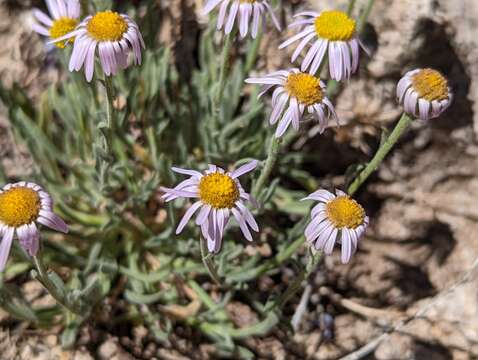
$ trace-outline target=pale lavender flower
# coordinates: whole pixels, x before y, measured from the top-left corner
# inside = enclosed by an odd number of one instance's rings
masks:
[[[356,72],[359,62],[359,47],[365,48],[357,36],[355,20],[351,19],[345,13],[338,11],[323,11],[319,13],[312,11],[304,11],[293,16],[296,17],[306,17],[290,24],[289,27],[300,27],[304,26],[301,31],[284,42],[278,47],[280,49],[284,48],[297,41],[301,40],[299,44],[296,48],[292,56],[291,61],[295,61],[308,44],[311,44],[301,64],[301,71],[308,71],[312,74],[316,74],[320,66],[325,59],[328,51],[329,72],[332,79],[339,81],[349,78],[352,73]]]
[[[256,159],[231,172],[227,172],[222,168],[212,165],[203,173],[193,170],[172,167],[172,170],[181,174],[190,175],[190,178],[181,182],[174,189],[162,187],[160,189],[164,192],[163,199],[167,202],[180,197],[198,199],[185,213],[176,230],[176,234],[180,233],[194,214],[199,210],[195,223],[200,226],[203,237],[207,240],[207,245],[210,252],[217,253],[221,247],[224,230],[232,213],[246,239],[252,242],[252,236],[249,228],[257,232],[259,228],[250,210],[245,205],[246,201],[256,202],[243,188],[239,182],[238,177],[255,169],[258,163]]]
[[[438,117],[444,111],[448,108],[451,103],[453,95],[446,79],[441,73],[433,69],[426,68],[424,69],[417,69],[407,72],[398,83],[397,88],[397,98],[399,103],[403,106],[406,113],[423,120],[427,120]]]
[[[32,29],[39,34],[46,36],[53,40],[63,36],[69,33],[75,29],[79,22],[80,10],[80,5],[78,0],[45,0],[49,12],[49,16],[37,8],[33,10],[33,14],[38,22],[32,25]],[[60,48],[64,48],[68,41],[60,41],[54,44]]]
[[[320,189],[301,200],[314,200],[320,202],[311,209],[311,221],[305,229],[305,235],[308,242],[312,243],[316,250],[323,250],[325,254],[330,255],[336,242],[341,243],[341,259],[342,263],[348,263],[351,257],[355,252],[357,248],[358,242],[364,233],[369,223],[369,219],[361,205],[359,204],[343,191],[336,190],[336,195],[324,189]]]
[[[22,181],[17,183],[8,184],[0,190],[0,235],[2,238],[0,245],[0,271],[4,270],[8,257],[15,232],[19,240],[20,244],[29,255],[35,256],[39,249],[40,232],[36,225],[38,223],[53,229],[64,233],[68,233],[68,227],[61,218],[56,215],[53,211],[53,202],[49,194],[38,185],[34,183]]]
[[[275,134],[276,138],[282,136],[290,125],[298,131],[300,122],[306,109],[319,123],[321,134],[328,125],[328,117],[332,116],[338,121],[336,113],[332,104],[326,95],[326,89],[325,85],[319,78],[307,73],[304,73],[297,69],[290,69],[288,70],[282,70],[268,74],[263,77],[253,78],[249,78],[245,80],[247,83],[263,85],[258,97],[260,97],[275,86],[272,97],[272,111],[269,122],[272,125],[279,121]]]
[[[145,47],[143,39],[138,26],[129,16],[111,11],[103,11],[87,17],[81,22],[75,30],[68,34],[55,40],[55,42],[72,38],[75,38],[73,51],[70,59],[69,66],[70,71],[78,71],[84,66],[85,74],[87,81],[91,81],[94,71],[96,49],[98,48],[99,59],[103,70],[106,76],[115,75],[120,69],[124,69],[128,67],[128,56],[131,51],[133,54],[134,63],[138,65],[141,63],[141,48]]]
[[[203,11],[206,15],[221,3],[218,16],[217,27],[218,31],[225,25],[224,30],[227,35],[232,31],[234,23],[238,17],[238,20],[240,36],[243,38],[247,35],[250,25],[252,38],[256,38],[261,20],[264,27],[266,20],[266,12],[269,12],[273,22],[277,29],[280,31],[281,27],[267,0],[208,0]]]

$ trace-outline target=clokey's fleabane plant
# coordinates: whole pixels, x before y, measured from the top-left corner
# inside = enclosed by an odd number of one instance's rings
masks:
[[[427,68],[423,69],[417,69],[407,72],[398,83],[397,88],[397,96],[399,103],[403,106],[406,113],[423,120],[427,120],[438,117],[444,111],[448,108],[451,103],[452,97],[452,92],[445,77],[439,72],[433,69]]]
[[[364,48],[356,33],[356,22],[346,14],[340,11],[323,11],[319,13],[312,11],[307,11],[296,14],[295,17],[303,16],[307,18],[295,21],[288,27],[300,27],[305,26],[300,32],[282,43],[278,49],[284,48],[297,41],[301,40],[299,44],[296,48],[291,58],[292,62],[296,60],[304,48],[310,43],[311,45],[304,58],[301,64],[301,71],[307,71],[312,74],[316,74],[320,66],[325,59],[328,52],[328,57],[330,77],[335,80],[340,81],[349,78],[352,73],[356,72],[359,62],[359,47]]]
[[[364,233],[369,223],[369,219],[361,205],[341,190],[336,190],[336,195],[324,189],[319,189],[302,200],[314,200],[320,202],[311,210],[311,221],[305,229],[305,234],[307,241],[312,242],[316,250],[323,250],[325,254],[330,255],[336,242],[341,243],[341,259],[342,263],[348,263],[357,248],[358,241]]]
[[[200,226],[203,237],[207,240],[207,245],[210,252],[216,253],[220,250],[225,226],[227,225],[231,212],[238,223],[243,234],[247,240],[252,241],[252,236],[249,228],[256,232],[260,231],[258,225],[249,209],[245,205],[245,201],[254,202],[251,196],[244,190],[237,178],[255,169],[258,163],[256,159],[231,172],[227,172],[222,168],[212,165],[203,173],[193,170],[172,167],[172,171],[192,176],[188,179],[183,181],[174,188],[160,188],[164,192],[163,199],[168,202],[179,197],[199,199],[187,210],[176,229],[176,233],[179,234],[194,214],[199,210],[195,223]]]
[[[245,80],[247,83],[263,85],[259,97],[272,88],[276,86],[272,96],[272,112],[269,121],[272,126],[280,119],[274,136],[279,137],[283,135],[291,123],[294,129],[298,131],[300,122],[306,109],[319,122],[321,134],[328,125],[328,119],[331,115],[337,120],[337,116],[334,107],[326,95],[326,89],[325,85],[319,78],[307,73],[304,73],[297,69],[291,69],[274,72],[258,78],[249,78]]]
[[[247,34],[250,26],[252,31],[250,31],[252,38],[257,38],[258,30],[261,20],[264,27],[265,25],[266,12],[268,11],[276,28],[280,31],[281,27],[279,22],[271,8],[271,7],[267,0],[208,0],[203,11],[206,15],[221,3],[217,23],[217,29],[220,30],[224,26],[225,34],[229,34],[232,30],[237,17],[240,35],[243,39]]]
[[[39,34],[46,36],[53,40],[61,37],[73,31],[79,23],[80,7],[78,0],[46,0],[46,4],[49,11],[50,16],[38,9],[34,9],[33,13],[38,22],[32,25],[32,29]],[[64,48],[66,44],[72,42],[72,39],[69,40],[56,42],[55,45],[59,48]]]
[[[64,221],[52,211],[53,203],[50,195],[46,192],[38,185],[34,183],[22,181],[17,183],[8,184],[0,190],[0,234],[2,238],[0,245],[0,271],[3,271],[7,261],[15,232],[17,234],[20,244],[31,256],[35,256],[39,249],[39,245],[40,233],[36,225],[38,223],[64,233],[68,233],[68,228]]]
[[[128,56],[132,51],[135,65],[140,65],[142,60],[141,50],[145,45],[141,34],[138,25],[127,15],[111,11],[103,11],[87,17],[81,22],[75,30],[66,35],[55,40],[54,42],[75,38],[73,50],[69,64],[69,71],[78,71],[84,66],[85,74],[87,81],[91,81],[94,71],[96,47],[98,49],[98,53],[102,69],[106,76],[115,75],[120,69],[124,69],[128,67]]]

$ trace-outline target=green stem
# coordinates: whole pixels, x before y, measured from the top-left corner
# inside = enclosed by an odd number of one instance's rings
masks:
[[[349,17],[352,13],[355,6],[356,0],[350,0],[347,8],[347,14]]]
[[[361,14],[358,20],[357,27],[357,32],[359,35],[362,31],[366,22],[367,22],[368,17],[374,4],[375,0],[368,0],[368,2]]]
[[[88,12],[89,14],[88,7],[88,0],[80,0],[81,12],[81,14],[82,18],[87,16]]]
[[[265,165],[258,179],[253,188],[252,193],[253,197],[257,199],[260,192],[263,186],[268,179],[270,175],[277,160],[280,148],[280,145],[282,141],[282,138],[278,138],[273,136],[270,143],[268,154]]]
[[[303,268],[297,276],[296,276],[294,281],[290,284],[286,290],[278,299],[275,303],[277,307],[282,308],[297,291],[302,287],[302,283],[304,279],[308,276],[307,269]]]
[[[107,126],[109,130],[113,131],[113,130],[115,126],[115,118],[113,102],[114,100],[114,90],[112,82],[112,77],[108,76],[105,76],[105,81],[104,79],[106,92],[107,102],[106,106],[107,120]]]
[[[221,63],[219,79],[219,87],[215,103],[216,104],[215,109],[216,112],[219,112],[219,107],[222,103],[225,85],[226,75],[226,70],[228,63],[230,50],[232,42],[234,31],[225,36],[225,41],[224,46],[222,50],[221,57]]]
[[[404,113],[403,114],[390,135],[387,138],[377,151],[375,155],[362,172],[359,174],[348,188],[349,195],[353,195],[358,189],[365,181],[379,166],[383,160],[393,147],[401,136],[405,131],[413,120],[414,119]]]
[[[262,32],[259,32],[255,39],[253,39],[252,44],[249,48],[248,51],[244,68],[244,72],[247,76],[251,70],[256,60],[263,34]]]
[[[259,277],[274,269],[278,269],[281,265],[283,263],[295,254],[296,250],[304,243],[304,237],[300,236],[272,259],[268,261],[262,263],[258,266],[250,270],[242,271],[227,275],[227,280],[229,283],[240,282],[246,282]]]
[[[315,256],[309,249],[308,260],[307,265],[301,269],[300,273],[296,276],[294,280],[281,295],[281,296],[265,309],[265,314],[269,311],[274,308],[282,308],[302,286],[302,282],[309,277],[310,274],[317,268],[318,264],[322,258],[320,254]]]
[[[77,307],[70,303],[66,297],[66,293],[58,289],[58,286],[54,284],[47,273],[45,268],[39,257],[33,255],[33,262],[37,272],[37,278],[55,300],[64,307],[73,313],[81,315],[80,311]]]
[[[212,254],[209,253],[207,247],[206,240],[202,237],[204,236],[200,236],[200,241],[201,255],[203,263],[205,266],[210,276],[214,281],[217,285],[221,285],[221,281],[219,276],[214,266],[212,259]]]

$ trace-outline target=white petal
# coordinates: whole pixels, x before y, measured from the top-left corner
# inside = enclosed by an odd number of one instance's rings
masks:
[[[0,244],[0,271],[1,273],[4,269],[7,262],[10,251],[13,238],[14,232],[15,229],[12,227],[8,227],[3,235],[3,237]]]
[[[234,179],[243,175],[244,174],[249,172],[255,169],[257,166],[259,162],[257,160],[253,160],[247,164],[243,165],[231,173],[231,177]]]
[[[237,209],[233,208],[231,210],[234,216],[240,227],[243,234],[248,241],[252,241],[253,239],[251,234],[244,219],[242,215]]]
[[[52,212],[50,211],[41,209],[39,213],[39,218],[36,220],[40,223],[48,227],[53,229],[64,233],[68,233],[68,227],[64,221],[58,216]]]
[[[176,230],[176,234],[179,234],[183,229],[187,223],[197,210],[202,204],[200,201],[197,201],[187,210],[180,222]]]
[[[199,172],[194,170],[181,168],[176,167],[172,167],[171,170],[177,173],[193,176],[202,177],[202,174]]]

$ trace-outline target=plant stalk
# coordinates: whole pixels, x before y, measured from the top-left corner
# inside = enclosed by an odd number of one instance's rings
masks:
[[[358,20],[357,27],[357,32],[359,35],[362,31],[366,22],[367,22],[368,17],[375,2],[375,0],[368,0],[368,1]]]
[[[64,294],[61,293],[56,286],[49,277],[43,264],[40,258],[36,256],[33,256],[33,261],[35,268],[37,272],[37,278],[49,293],[57,302],[70,311],[78,315],[81,315],[81,312],[76,305],[70,303],[66,297],[66,293]]]
[[[347,14],[349,17],[352,13],[356,3],[356,0],[350,0],[347,8]]]
[[[315,255],[309,249],[309,253],[307,265],[301,269],[300,273],[296,276],[294,280],[281,295],[278,299],[274,301],[271,305],[267,307],[265,311],[266,313],[273,308],[282,308],[291,298],[295,293],[301,289],[303,281],[308,278],[311,273],[316,269],[319,263],[322,258],[321,254]]]
[[[251,46],[249,46],[245,64],[244,69],[245,76],[246,75],[248,75],[252,68],[256,60],[263,34],[262,32],[259,32],[256,37],[252,42]]]
[[[257,199],[260,192],[265,183],[268,179],[276,163],[280,148],[280,145],[282,141],[282,138],[278,138],[273,136],[270,144],[268,154],[265,165],[258,179],[253,188],[252,193],[253,197]]]
[[[87,0],[80,0],[81,12],[81,14],[82,18],[86,17],[89,12],[88,9],[89,1]]]
[[[233,35],[234,31],[225,36],[225,40],[221,55],[221,62],[219,78],[219,86],[217,94],[215,101],[216,106],[214,111],[219,112],[219,108],[222,103],[223,96],[225,87],[226,74],[226,70],[228,63],[230,50],[232,43]]]
[[[352,183],[348,188],[348,194],[352,196],[366,180],[379,166],[383,160],[393,147],[401,136],[407,129],[410,124],[414,119],[405,113],[403,113],[400,119],[391,133],[377,151],[375,155],[362,172],[356,177]]]
[[[115,118],[113,102],[114,102],[114,90],[112,82],[112,77],[110,76],[105,76],[104,80],[105,84],[106,93],[107,101],[106,107],[107,119],[107,127],[112,131],[114,130],[115,124]]]
[[[212,260],[212,256],[208,251],[206,241],[202,235],[200,237],[200,241],[201,255],[203,263],[207,270],[211,278],[217,285],[221,285],[221,281],[219,276],[216,270]]]

